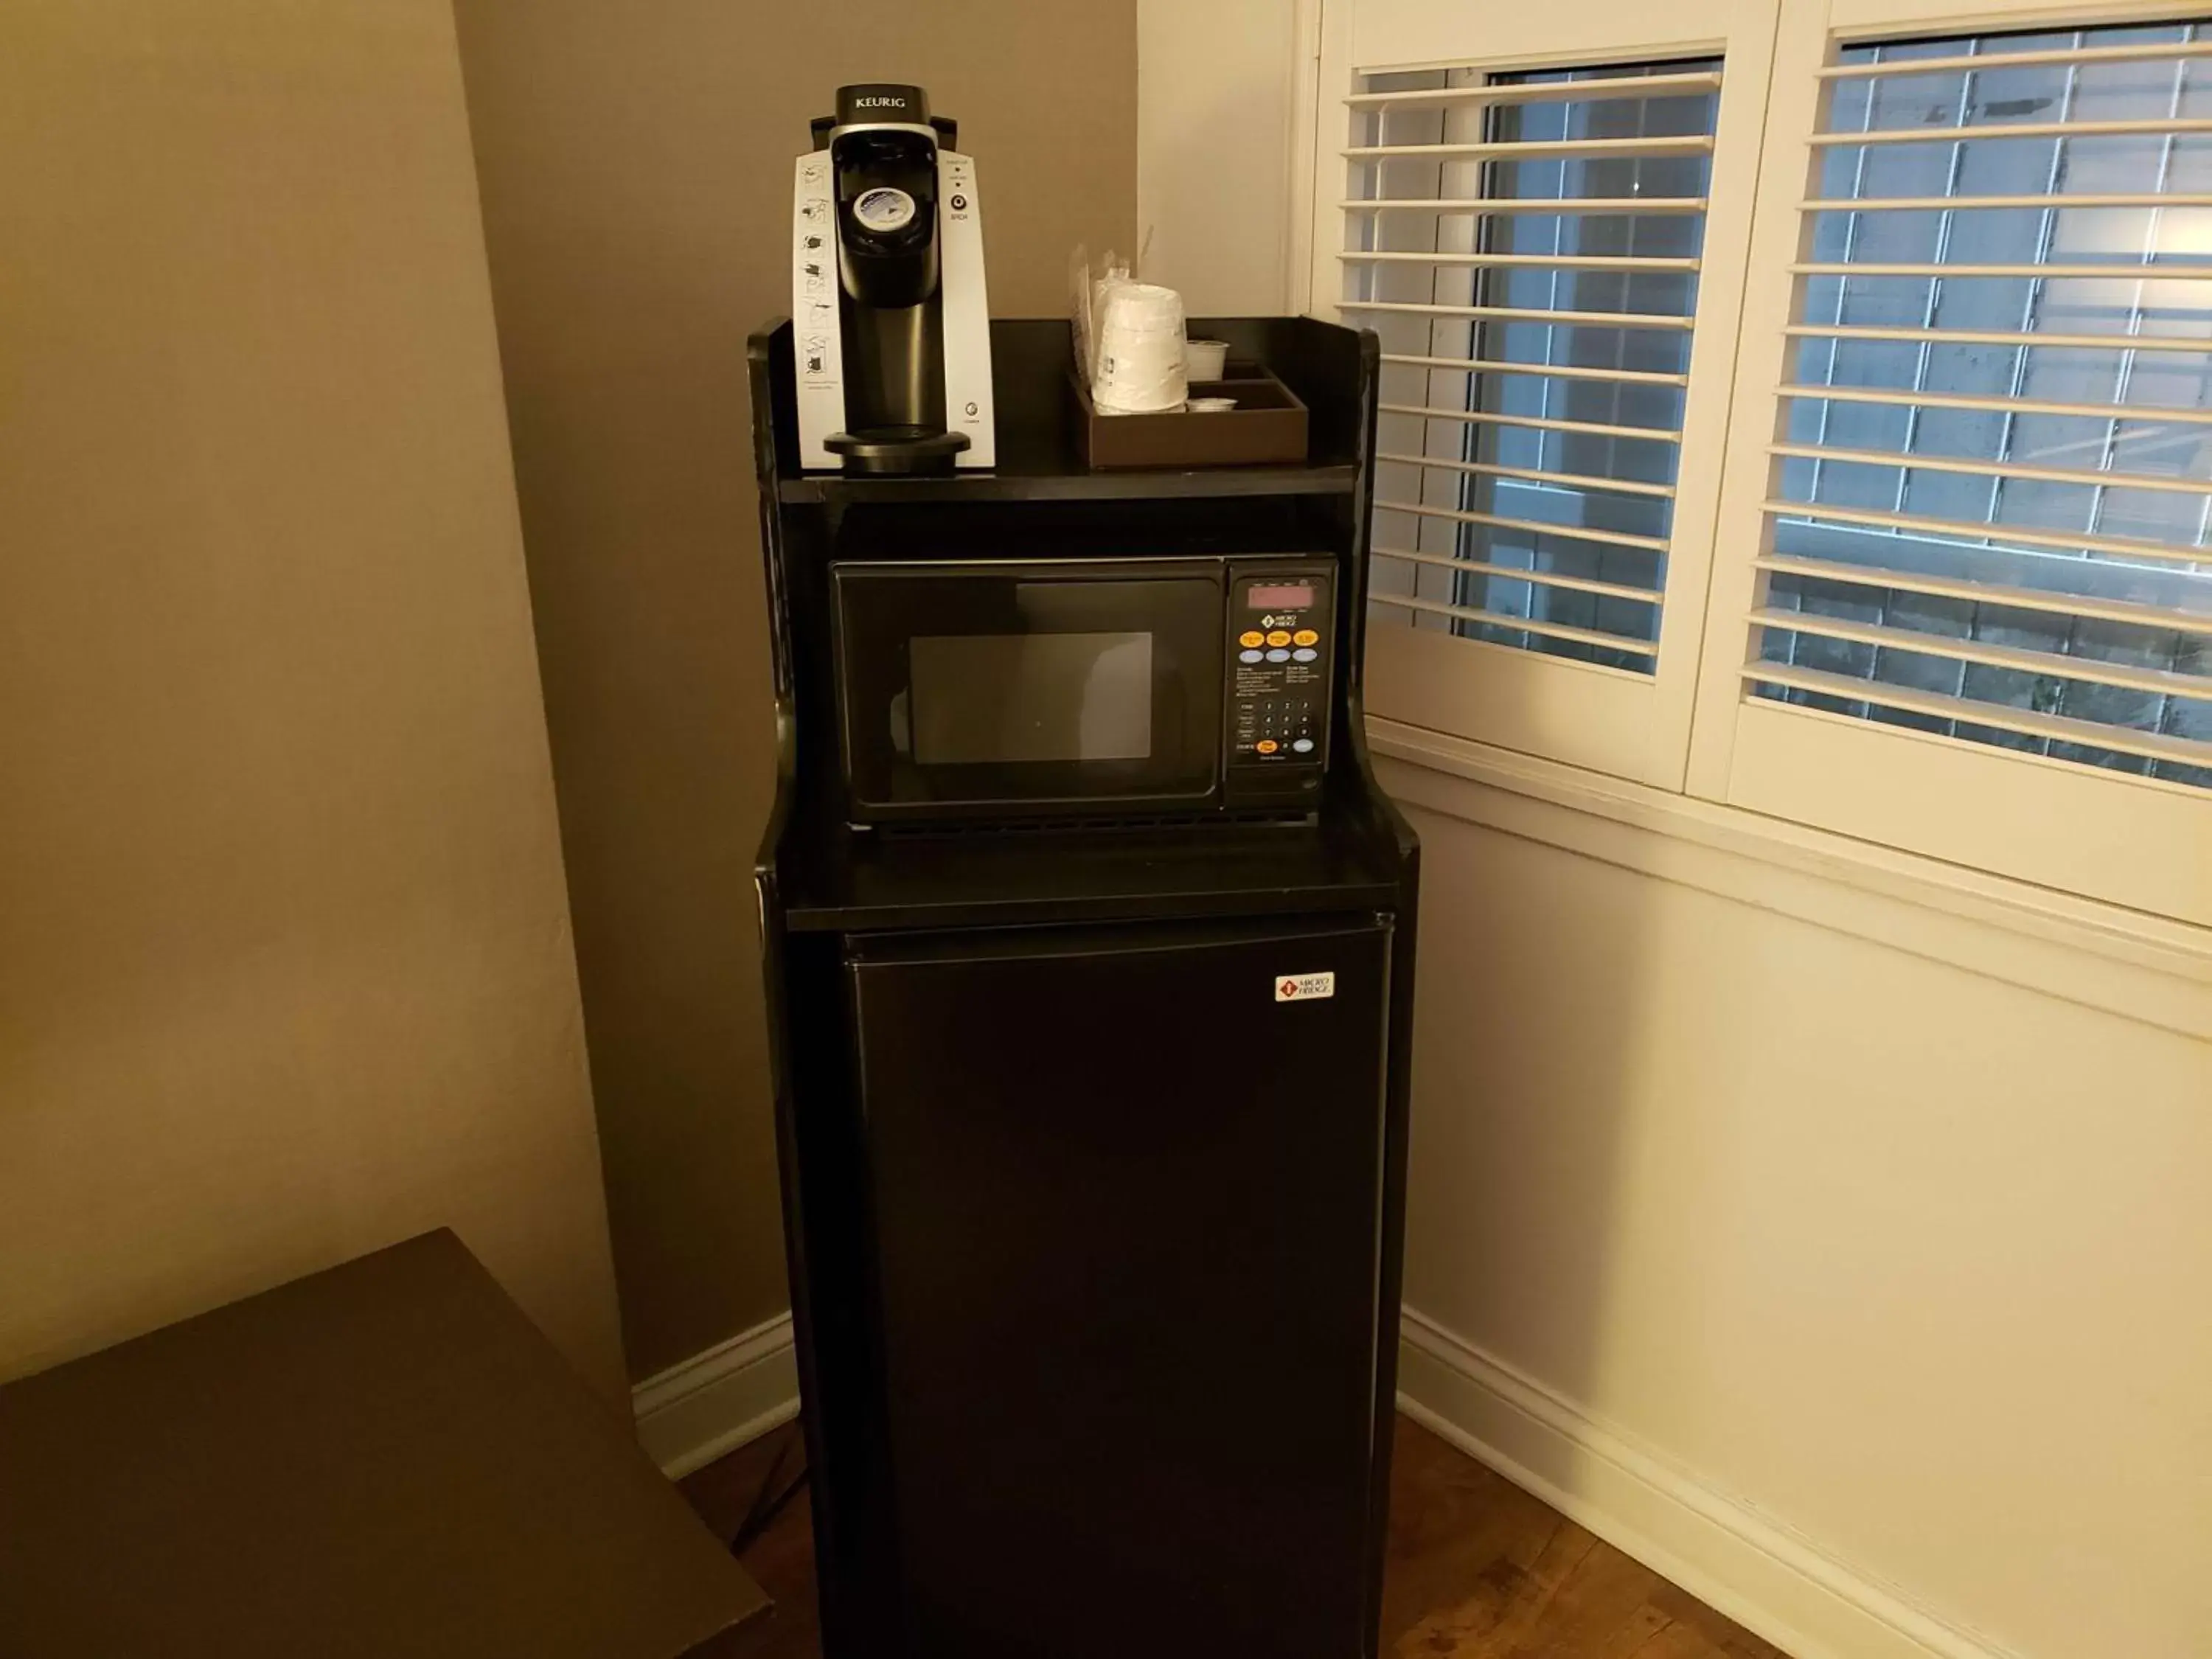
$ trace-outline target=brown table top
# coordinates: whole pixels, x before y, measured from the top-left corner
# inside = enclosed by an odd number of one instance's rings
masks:
[[[449,1231],[424,1236],[0,1388],[0,1652],[11,1659],[260,1659],[511,1656],[515,1659],[669,1659],[719,1652],[729,1630],[766,1607],[766,1598],[637,1449],[629,1422],[589,1389]]]

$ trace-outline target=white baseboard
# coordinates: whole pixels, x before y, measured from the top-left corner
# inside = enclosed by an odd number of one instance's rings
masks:
[[[1400,1409],[1577,1522],[1797,1659],[2017,1659],[2000,1644],[1914,1607],[1862,1570],[1832,1555],[1617,1429],[1599,1423],[1574,1403],[1407,1307],[1401,1330]]]
[[[1405,1413],[1592,1532],[1798,1659],[2019,1659],[2002,1645],[1914,1607],[1863,1571],[1827,1553],[1621,1431],[1595,1420],[1575,1403],[1407,1307],[1402,1316],[1398,1404]],[[638,1436],[647,1454],[672,1480],[691,1473],[797,1416],[799,1401],[791,1320],[787,1313],[641,1382],[632,1391]]]
[[[689,1474],[797,1416],[799,1406],[791,1316],[787,1313],[694,1356],[635,1385],[631,1393],[637,1436],[647,1454],[672,1480]]]

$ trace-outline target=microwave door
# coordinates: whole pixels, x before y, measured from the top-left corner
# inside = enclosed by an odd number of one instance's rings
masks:
[[[847,785],[855,817],[976,817],[1205,807],[1220,790],[1219,671],[1223,584],[1218,562],[1124,564],[1094,561],[1049,564],[839,567],[839,672]]]
[[[958,635],[916,635],[909,639],[907,699],[913,761],[921,767],[1072,763],[1085,765],[1149,760],[1154,750],[1154,702],[1160,690],[1152,632],[1130,629],[1109,631],[1042,631]]]

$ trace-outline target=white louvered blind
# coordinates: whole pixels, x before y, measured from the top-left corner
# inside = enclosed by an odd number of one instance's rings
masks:
[[[1352,94],[1343,316],[1379,332],[1384,361],[1371,593],[1373,621],[1643,677],[1657,670],[1721,75],[1718,59],[1506,74],[1453,68],[1364,75]]]
[[[1790,318],[1744,687],[1751,696],[2197,789],[2212,788],[2212,28],[2186,24],[1843,46],[1826,67]]]

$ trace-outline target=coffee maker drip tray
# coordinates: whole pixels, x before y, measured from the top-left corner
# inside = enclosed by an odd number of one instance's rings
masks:
[[[915,426],[889,426],[830,434],[823,441],[825,448],[842,458],[847,472],[860,474],[908,474],[951,471],[955,455],[969,447],[970,440],[963,432]]]

